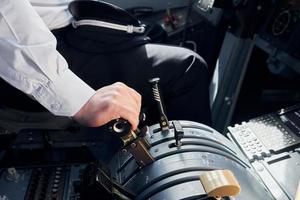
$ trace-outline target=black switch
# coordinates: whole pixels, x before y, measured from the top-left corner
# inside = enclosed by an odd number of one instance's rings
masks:
[[[184,131],[179,121],[172,121],[174,128],[174,132],[175,144],[177,147],[181,146],[182,142],[181,144],[181,139],[182,139],[184,135]]]

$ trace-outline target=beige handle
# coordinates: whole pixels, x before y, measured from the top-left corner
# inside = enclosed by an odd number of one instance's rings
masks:
[[[295,200],[300,200],[300,182],[299,180],[298,186],[295,197]]]
[[[217,198],[221,197],[230,196],[235,196],[239,194],[240,190],[240,186],[233,173],[229,170],[213,170],[215,171],[210,171],[203,173],[205,174],[200,175],[200,180],[204,188],[208,195],[208,196]]]

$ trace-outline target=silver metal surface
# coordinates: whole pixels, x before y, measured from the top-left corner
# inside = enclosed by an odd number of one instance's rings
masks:
[[[73,27],[76,28],[79,26],[82,26],[87,25],[100,27],[105,28],[107,28],[120,31],[124,31],[130,34],[133,33],[144,33],[146,27],[142,26],[124,25],[113,23],[106,22],[98,20],[81,20],[75,21],[75,19],[72,23]]]

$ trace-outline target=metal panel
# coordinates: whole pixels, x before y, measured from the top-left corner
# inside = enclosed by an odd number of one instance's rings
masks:
[[[210,87],[212,111],[212,119],[214,128],[222,133],[227,126],[229,126],[237,100],[247,67],[253,47],[253,41],[250,39],[245,39],[239,38],[234,35],[228,32],[225,37],[217,63],[213,77]]]

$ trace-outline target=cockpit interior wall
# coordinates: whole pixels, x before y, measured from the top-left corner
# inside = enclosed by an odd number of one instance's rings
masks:
[[[125,9],[135,7],[141,7],[141,5],[144,7],[151,7],[154,11],[163,10],[169,7],[169,8],[182,7],[187,5],[188,1],[178,0],[167,0],[169,1],[161,0],[132,0],[128,1],[120,0],[105,0],[105,2],[111,3],[116,5]]]

